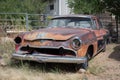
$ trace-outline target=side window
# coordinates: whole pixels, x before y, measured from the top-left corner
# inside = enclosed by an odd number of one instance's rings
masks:
[[[98,27],[95,17],[93,20],[93,25],[94,23],[93,27],[94,29],[98,29],[97,25]]]
[[[99,28],[103,28],[102,24],[100,20],[96,20],[98,21],[98,24]]]
[[[93,17],[94,29],[99,29],[103,28],[102,25],[102,23],[98,20],[100,19],[94,18]]]

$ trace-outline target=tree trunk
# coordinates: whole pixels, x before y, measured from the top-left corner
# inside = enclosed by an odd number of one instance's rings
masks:
[[[117,36],[117,43],[119,41],[118,38],[119,40],[118,28],[118,16],[116,14],[115,18],[116,22],[116,26]]]

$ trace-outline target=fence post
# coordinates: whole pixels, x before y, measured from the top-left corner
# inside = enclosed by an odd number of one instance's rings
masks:
[[[29,28],[28,21],[28,14],[26,12],[26,31],[30,30],[29,29],[28,26]]]

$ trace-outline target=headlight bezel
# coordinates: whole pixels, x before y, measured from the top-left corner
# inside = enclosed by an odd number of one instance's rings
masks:
[[[76,37],[72,39],[71,43],[71,47],[76,50],[80,49],[82,44],[82,42],[80,38],[78,37]]]

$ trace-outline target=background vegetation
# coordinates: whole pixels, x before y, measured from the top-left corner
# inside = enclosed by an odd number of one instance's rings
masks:
[[[102,12],[102,11],[104,7],[103,5],[105,4],[101,4],[101,0],[68,0],[69,7],[72,8],[73,12],[77,14],[93,14]]]
[[[17,13],[35,13],[36,15],[36,13],[40,14],[45,12],[46,0],[0,0],[0,12],[9,13],[14,13],[12,12]]]
[[[120,0],[68,0],[69,7],[72,8],[73,12],[79,14],[79,13],[88,14],[93,14],[100,13],[106,11],[108,11],[115,15],[120,16]]]
[[[16,27],[21,27],[21,26],[23,27],[26,25],[26,20],[27,18],[31,21],[27,22],[27,24],[30,24],[27,26],[35,26],[41,24],[40,22],[41,15],[27,15],[30,14],[45,14],[45,9],[46,11],[45,7],[46,9],[47,1],[45,0],[0,0],[0,23],[4,25],[10,25],[8,26],[13,25],[22,25],[20,26],[18,26]],[[38,19],[39,21],[37,21]]]

